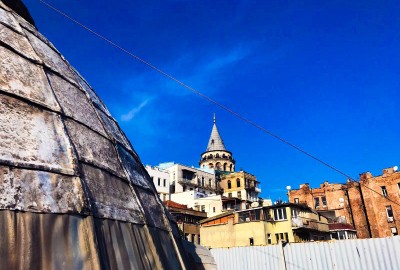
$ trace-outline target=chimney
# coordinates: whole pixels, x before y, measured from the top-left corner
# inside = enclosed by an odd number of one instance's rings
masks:
[[[384,170],[382,172],[384,177],[387,176],[388,176],[394,173],[395,171],[393,167],[389,167],[391,168],[382,169]]]

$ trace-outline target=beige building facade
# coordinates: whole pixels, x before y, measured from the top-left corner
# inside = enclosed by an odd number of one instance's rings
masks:
[[[293,204],[282,204],[265,207],[256,208],[233,212],[229,211],[220,215],[202,220],[200,229],[201,239],[201,245],[211,248],[267,245],[276,244],[281,241],[290,242],[323,241],[330,239],[328,223],[327,218],[310,209],[309,207]]]

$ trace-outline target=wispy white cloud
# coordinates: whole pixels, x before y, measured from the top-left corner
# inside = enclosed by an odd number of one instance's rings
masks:
[[[126,122],[132,120],[143,108],[147,106],[152,99],[153,98],[147,98],[144,100],[139,104],[131,109],[128,113],[121,115],[121,121],[125,121]]]

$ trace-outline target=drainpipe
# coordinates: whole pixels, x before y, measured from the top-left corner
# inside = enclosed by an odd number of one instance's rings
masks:
[[[361,185],[361,183],[359,183],[358,186],[358,188],[360,192],[362,203],[363,208],[365,215],[367,227],[368,229],[369,237],[372,238],[372,234],[369,221],[367,210],[365,206],[365,203],[362,190]]]
[[[353,214],[351,203],[348,191],[348,189],[346,186],[345,192],[348,202],[350,210],[351,217],[353,226],[354,226],[355,229],[356,227]]]

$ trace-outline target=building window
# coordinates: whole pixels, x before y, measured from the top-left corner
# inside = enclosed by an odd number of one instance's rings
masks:
[[[285,220],[287,219],[286,208],[277,208],[275,209],[274,210],[274,220],[278,220],[277,221],[281,220]]]
[[[231,198],[232,198],[232,193],[228,193],[228,197]]]
[[[272,244],[271,234],[268,233],[267,236],[267,242],[268,244]]]
[[[166,194],[163,194],[163,201],[166,201]]]
[[[398,183],[398,190],[400,193],[400,183]]]
[[[391,206],[386,206],[386,210],[388,221],[388,222],[392,222],[393,220],[394,215],[393,217],[393,211]]]
[[[211,179],[209,179],[209,187],[211,187],[211,183],[212,183]]]
[[[249,238],[250,246],[253,246],[254,244],[254,239],[253,238]]]
[[[326,198],[324,195],[322,198],[321,196],[322,204],[323,206],[327,206],[327,203]]]
[[[289,241],[288,233],[285,233],[285,238],[284,238],[286,242],[290,242]]]
[[[213,213],[217,212],[216,211],[216,208],[214,206],[213,208]]]
[[[299,202],[299,198],[294,198],[294,203],[298,204]]]
[[[205,212],[205,205],[201,205],[201,211],[204,212]]]
[[[393,227],[391,228],[392,236],[394,236],[398,235],[398,232],[396,227]]]
[[[238,191],[237,194],[237,196],[240,200],[241,198],[241,191]]]
[[[299,217],[300,212],[299,209],[292,208],[292,218],[296,218]]]
[[[228,189],[231,189],[231,181],[229,179],[227,183],[228,185]]]
[[[236,181],[237,185],[237,187],[240,187],[240,181],[239,177]]]
[[[320,204],[319,197],[315,197],[314,200],[315,204],[315,208],[319,208]]]
[[[166,187],[166,179],[163,179],[163,186]]]
[[[158,178],[158,186],[162,185],[161,184],[161,180],[162,179]]]
[[[276,239],[276,243],[279,243],[279,235],[277,232],[275,235]]]
[[[389,196],[388,195],[387,190],[385,186],[381,186],[382,195],[385,197]]]

